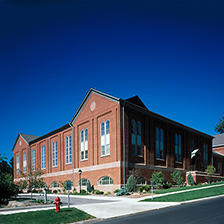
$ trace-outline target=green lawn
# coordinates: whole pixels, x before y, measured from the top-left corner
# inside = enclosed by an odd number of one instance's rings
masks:
[[[216,183],[209,184],[203,185],[198,185],[192,186],[180,187],[174,188],[164,189],[154,190],[152,191],[156,194],[162,194],[172,192],[187,190],[192,189],[198,188],[202,188],[204,187],[217,185],[224,184],[224,182],[218,182]]]
[[[75,208],[70,208],[68,209],[61,209],[61,212],[55,212],[55,209],[40,211],[31,212],[19,213],[7,215],[0,215],[0,223],[9,224],[38,224],[45,224],[43,223],[52,224],[61,224],[80,221],[94,218],[96,218],[82,211]]]
[[[217,186],[217,187],[202,189],[197,190],[193,191],[186,192],[174,194],[159,197],[155,197],[152,201],[152,199],[147,199],[141,201],[146,201],[163,202],[179,202],[186,201],[190,200],[203,198],[207,197],[220,195],[224,194],[224,186]]]

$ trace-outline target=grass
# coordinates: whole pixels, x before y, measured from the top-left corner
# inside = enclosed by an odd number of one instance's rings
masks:
[[[156,197],[152,200],[153,199],[149,199],[141,200],[147,202],[151,201],[158,202],[179,202],[191,200],[203,198],[207,197],[220,195],[224,194],[224,186],[216,186],[218,187],[210,188],[201,189],[199,190],[186,192],[174,194],[158,197]]]
[[[25,224],[23,223],[30,224],[41,224],[45,223],[50,224],[61,224],[75,222],[94,218],[96,218],[78,209],[74,208],[69,208],[71,209],[61,209],[61,212],[55,212],[55,209],[40,211],[31,212],[19,213],[7,215],[0,215],[0,223],[9,224]]]
[[[198,188],[201,188],[209,186],[224,184],[224,182],[217,182],[215,183],[203,185],[198,185],[192,186],[180,187],[174,188],[164,189],[154,190],[152,191],[156,194],[161,194],[173,192],[186,190]]]

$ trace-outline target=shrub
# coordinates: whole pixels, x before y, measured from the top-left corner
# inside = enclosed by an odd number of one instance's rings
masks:
[[[119,190],[120,189],[117,189],[113,192],[116,194]]]
[[[161,187],[162,186],[164,182],[164,178],[162,172],[161,171],[159,172],[154,171],[152,175],[152,178],[149,180],[154,181],[154,186],[155,184],[157,188]]]
[[[171,176],[172,181],[173,179],[174,184],[178,185],[178,186],[182,185],[183,181],[183,179],[181,175],[181,173],[178,169],[178,171],[174,171],[173,173],[171,173],[172,178]]]
[[[93,190],[92,193],[95,194],[104,194],[104,192],[102,191],[97,190]]]
[[[87,193],[86,190],[82,189],[81,192],[81,194],[83,194]]]
[[[57,190],[53,190],[53,193],[58,193],[58,191]]]
[[[172,186],[172,183],[168,183],[169,188],[173,187]]]
[[[126,186],[129,192],[134,191],[136,186],[136,182],[137,182],[135,177],[132,175],[128,178],[127,183],[127,185]]]
[[[211,183],[211,176],[216,172],[216,168],[212,166],[208,165],[207,168],[208,169],[205,169],[206,172],[208,176],[208,182]]]
[[[108,195],[112,193],[109,191],[107,192],[103,195]]]
[[[130,195],[130,194],[128,190],[126,187],[122,187],[117,193],[116,195],[119,196],[126,195]]]
[[[149,185],[143,185],[137,189],[141,192],[145,191],[148,192],[151,190],[151,186]]]
[[[91,185],[91,183],[89,182],[87,187],[87,191],[90,192],[92,192],[93,188]]]
[[[195,184],[194,179],[191,173],[190,171],[187,177],[188,184],[192,186]]]
[[[31,193],[37,193],[39,192],[35,189],[31,191],[33,192]]]

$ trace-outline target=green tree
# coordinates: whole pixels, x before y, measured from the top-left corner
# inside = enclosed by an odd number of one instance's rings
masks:
[[[41,176],[43,175],[43,171],[42,171],[38,169],[36,170],[32,170],[27,173],[24,173],[21,171],[20,170],[21,176],[23,179],[21,179],[21,184],[22,182],[24,186],[26,185],[28,189],[31,193],[31,199],[32,197],[32,190],[37,188],[41,188],[44,187],[44,182],[42,177]]]
[[[152,175],[152,178],[149,180],[154,181],[154,185],[158,188],[162,186],[165,180],[163,175],[162,172],[163,171],[158,172],[154,171]]]
[[[183,179],[181,175],[181,173],[178,169],[177,171],[175,171],[172,173],[171,174],[172,177],[170,178],[173,180],[174,184],[178,185],[178,186],[182,185],[183,181]]]
[[[208,165],[206,170],[205,168],[205,170],[208,176],[208,182],[211,183],[211,179],[212,175],[216,172],[216,168],[210,165]]]
[[[0,203],[1,203],[8,200],[11,196],[13,196],[17,195],[18,191],[18,187],[14,184],[13,176],[9,165],[6,160],[8,159],[3,155],[2,157],[0,153]]]
[[[127,188],[129,192],[135,191],[136,184],[137,182],[136,178],[132,175],[128,178],[126,188]]]
[[[194,179],[190,171],[187,177],[188,185],[194,186],[193,185],[195,184]]]
[[[219,119],[219,123],[215,126],[214,131],[218,133],[224,133],[224,116],[223,114],[222,118]]]

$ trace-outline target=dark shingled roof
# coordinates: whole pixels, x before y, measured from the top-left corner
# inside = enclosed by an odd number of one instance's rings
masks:
[[[214,137],[213,142],[213,147],[223,146],[224,144],[224,133],[216,135],[212,136]]]
[[[37,136],[25,134],[20,133],[21,136],[29,143],[34,140],[40,137],[38,136]]]

